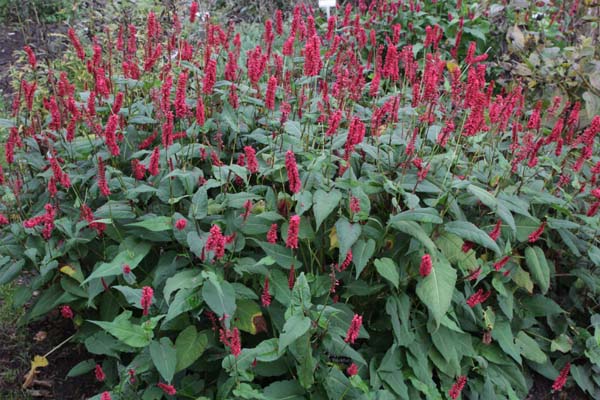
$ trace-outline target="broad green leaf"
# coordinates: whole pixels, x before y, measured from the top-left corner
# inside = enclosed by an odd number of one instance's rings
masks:
[[[519,331],[516,338],[516,343],[520,350],[521,355],[526,358],[530,360],[539,364],[546,362],[547,358],[546,354],[543,352],[537,342],[523,331]]]
[[[272,399],[285,400],[305,400],[305,390],[301,387],[297,381],[293,380],[281,380],[272,383],[264,389],[264,395],[265,395]]]
[[[382,258],[374,260],[374,264],[378,273],[387,280],[398,290],[399,280],[400,279],[397,266],[393,260],[389,258]]]
[[[537,246],[531,247],[528,246],[525,250],[525,259],[530,273],[535,283],[539,286],[542,293],[546,294],[549,288],[550,282],[550,270],[545,256],[542,249]]]
[[[492,331],[492,335],[493,339],[497,341],[500,347],[503,351],[514,359],[517,363],[521,364],[522,361],[519,348],[515,343],[514,337],[510,326],[509,322],[504,319],[496,321]]]
[[[439,224],[443,223],[443,221],[439,214],[437,210],[433,208],[421,208],[417,209],[404,211],[391,217],[389,222],[392,223],[399,221],[413,221],[418,222]]]
[[[67,377],[76,377],[87,373],[92,371],[95,367],[97,362],[93,359],[87,359],[89,360],[82,361],[80,362],[70,369],[68,373],[67,372]]]
[[[313,212],[315,216],[316,230],[318,230],[321,224],[329,215],[334,210],[338,207],[342,197],[340,190],[334,189],[328,193],[320,189],[318,189],[313,196]]]
[[[437,325],[439,326],[440,321],[447,311],[450,306],[454,290],[457,277],[456,272],[444,258],[440,257],[433,267],[430,274],[426,277],[420,280],[417,285],[416,290],[417,295],[430,311]]]
[[[178,372],[185,369],[191,365],[202,355],[208,344],[208,338],[206,334],[197,332],[195,326],[191,325],[182,331],[178,336],[175,343],[176,355],[177,360],[175,372]]]
[[[126,344],[132,347],[136,347],[140,348],[149,345],[153,337],[153,331],[142,325],[133,324],[130,320],[132,313],[131,311],[124,311],[111,322],[103,321],[88,321],[99,326],[107,332]]]
[[[565,334],[561,334],[551,342],[550,351],[554,352],[555,351],[559,351],[563,353],[567,353],[571,351],[573,345],[573,341],[570,337]]]
[[[517,267],[512,275],[513,280],[517,286],[523,288],[529,293],[533,293],[533,282],[529,273],[523,269],[519,265]]]
[[[292,291],[291,299],[290,304],[290,309],[294,314],[298,313],[302,313],[308,310],[312,306],[310,287],[303,271],[298,277],[295,282]]]
[[[128,224],[125,226],[132,227],[140,227],[148,230],[153,232],[157,232],[169,230],[173,228],[171,217],[163,216],[157,216],[148,218],[138,222]]]
[[[358,224],[353,224],[349,222],[346,218],[342,217],[335,223],[336,233],[338,238],[339,244],[339,254],[341,260],[345,259],[346,255],[351,248],[353,244],[357,241],[361,233],[361,225],[357,223]]]
[[[467,187],[467,190],[481,201],[485,205],[491,209],[496,210],[498,203],[497,199],[493,195],[487,191],[472,184]]]
[[[352,261],[356,268],[356,278],[358,278],[361,273],[366,266],[370,259],[374,255],[376,243],[373,239],[369,239],[366,241],[360,239],[353,245],[352,249],[353,257]]]
[[[279,340],[279,353],[281,353],[292,343],[303,335],[310,329],[311,325],[311,319],[301,314],[295,314],[290,317],[285,323],[281,334]]]
[[[247,238],[252,240],[260,246],[266,254],[274,259],[277,263],[277,264],[286,269],[290,269],[293,264],[297,270],[302,264],[302,263],[293,256],[292,250],[280,245],[268,243],[263,241],[259,241],[251,238]]]
[[[151,244],[147,242],[136,242],[132,237],[128,237],[119,247],[119,252],[115,258],[111,262],[105,263],[101,263],[83,283],[86,283],[97,278],[118,275],[122,275],[123,267],[126,263],[133,271],[149,252],[151,248]]]
[[[208,280],[204,284],[202,290],[202,296],[204,300],[213,311],[221,318],[227,315],[228,317],[225,321],[230,321],[236,310],[235,295],[235,291],[232,285],[228,281],[219,282],[215,275],[211,274]]]
[[[201,285],[203,281],[201,274],[196,270],[192,269],[189,269],[179,272],[167,279],[163,291],[163,297],[167,304],[169,304],[172,293],[180,289],[189,289],[197,287]]]
[[[192,197],[192,203],[190,206],[190,217],[199,220],[206,218],[208,214],[208,196],[206,187],[200,187]]]
[[[390,221],[388,225],[402,232],[415,238],[421,242],[425,246],[429,253],[436,253],[436,246],[434,242],[430,239],[430,235],[424,231],[422,227],[417,223],[413,221]]]
[[[495,241],[491,239],[489,235],[471,223],[466,221],[453,221],[445,224],[444,227],[445,231],[452,233],[464,239],[489,249],[493,251],[497,254],[501,254],[501,251]]]
[[[164,337],[157,341],[153,340],[150,344],[149,348],[151,357],[154,364],[160,374],[165,381],[169,383],[171,382],[175,373],[177,362],[177,355],[175,347],[169,338]]]

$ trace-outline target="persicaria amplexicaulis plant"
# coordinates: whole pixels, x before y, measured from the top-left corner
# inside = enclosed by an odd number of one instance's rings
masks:
[[[65,58],[43,74],[30,48],[7,132],[0,215],[3,232],[0,273],[3,283],[27,269],[35,276],[21,297],[41,291],[26,320],[34,320],[60,308],[61,317],[74,320],[77,339],[103,366],[104,398],[168,395],[217,398],[434,398],[468,396],[478,393],[521,399],[528,393],[534,371],[556,380],[555,390],[563,389],[570,371],[575,381],[599,390],[589,377],[598,367],[597,321],[582,317],[592,304],[600,261],[597,211],[600,206],[598,139],[600,116],[584,115],[581,102],[561,96],[556,99],[529,99],[528,89],[517,81],[496,85],[482,39],[473,34],[483,19],[452,2],[360,2],[357,8],[349,3],[326,21],[322,14],[299,4],[289,17],[280,12],[258,29],[240,30],[198,18],[198,3],[192,2],[188,15],[166,20],[151,12],[143,26],[123,25],[88,40],[70,28]],[[201,28],[206,36],[200,41],[194,34]]]

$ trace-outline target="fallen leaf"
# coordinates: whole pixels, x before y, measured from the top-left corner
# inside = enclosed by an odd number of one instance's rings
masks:
[[[49,365],[48,360],[43,356],[36,355],[31,363],[31,368],[29,372],[25,376],[24,382],[22,386],[23,389],[26,389],[32,386],[38,368],[45,367]]]
[[[44,341],[47,337],[47,332],[43,331],[38,331],[35,335],[33,339],[34,339],[34,341],[40,342]]]

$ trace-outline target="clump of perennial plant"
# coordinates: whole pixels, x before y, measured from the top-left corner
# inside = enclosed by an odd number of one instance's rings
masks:
[[[598,219],[600,159],[597,152],[600,116],[582,116],[582,103],[564,98],[531,100],[518,80],[500,88],[491,78],[485,46],[473,33],[483,21],[464,4],[428,1],[362,1],[342,7],[328,19],[311,7],[298,5],[288,19],[280,12],[257,33],[198,19],[195,1],[188,13],[165,21],[151,11],[144,26],[120,26],[116,32],[102,31],[91,42],[69,29],[68,65],[58,61],[44,71],[30,48],[8,126],[0,207],[2,231],[0,281],[7,282],[26,270],[35,276],[20,298],[40,290],[26,321],[42,318],[57,309],[77,327],[75,338],[102,365],[103,399],[163,395],[218,398],[456,398],[485,393],[485,397],[525,398],[536,372],[555,380],[554,391],[569,385],[568,373],[584,391],[600,393],[600,386],[589,378],[600,370],[597,315],[590,319],[599,277]],[[201,23],[207,35],[203,42],[192,38]]]

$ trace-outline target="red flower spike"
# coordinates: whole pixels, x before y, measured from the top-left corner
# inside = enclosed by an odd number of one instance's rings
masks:
[[[61,307],[60,308],[60,312],[62,317],[66,319],[72,319],[74,316],[74,314],[70,306],[66,305]]]
[[[270,278],[266,277],[264,282],[263,291],[261,295],[261,302],[264,307],[268,307],[271,303],[272,298],[269,292],[269,279]]]
[[[350,377],[351,376],[357,375],[358,371],[358,368],[356,364],[354,363],[352,363],[347,369],[346,371]]]
[[[287,173],[289,184],[290,191],[293,193],[298,193],[301,189],[301,183],[298,171],[295,157],[294,153],[289,149],[286,154],[285,165]]]
[[[350,327],[349,327],[346,335],[345,342],[352,344],[354,344],[359,335],[359,332],[362,325],[362,316],[355,314],[352,319]]]
[[[432,267],[432,262],[430,254],[426,254],[422,256],[420,266],[419,272],[422,277],[426,277],[431,273]]]
[[[110,393],[108,391],[104,391],[101,395],[101,396],[100,400],[112,400]]]
[[[175,395],[177,392],[174,386],[164,383],[160,382],[157,385],[165,394],[170,395]]]
[[[562,390],[563,386],[566,384],[570,370],[571,365],[568,361],[561,371],[557,378],[555,380],[552,386],[552,390],[554,391],[558,391]]]
[[[460,376],[450,389],[448,393],[451,399],[455,400],[459,397],[467,381],[467,377],[465,376]]]
[[[295,215],[290,218],[287,237],[286,242],[286,247],[294,249],[298,248],[298,237],[300,220],[300,216]]]
[[[153,296],[154,292],[152,288],[148,286],[144,286],[142,289],[142,295],[140,300],[142,308],[143,308],[143,315],[145,316],[149,314],[149,309],[151,304],[153,300]]]
[[[269,110],[273,111],[275,108],[275,96],[277,88],[277,79],[275,76],[271,76],[269,79],[267,88],[265,96],[265,107]]]
[[[226,239],[223,235],[219,226],[217,225],[213,225],[210,230],[208,239],[205,245],[205,250],[214,252],[216,258],[219,259],[224,256],[225,249]]]
[[[187,224],[187,220],[184,218],[180,218],[182,219],[178,219],[175,224],[176,229],[180,231],[184,229],[186,229],[185,228]]]
[[[540,238],[544,231],[546,225],[546,221],[544,221],[539,227],[528,236],[528,239],[529,243],[534,243]]]
[[[96,364],[95,369],[95,376],[96,378],[99,382],[103,382],[106,378],[106,376],[101,366],[102,365]]]
[[[198,2],[194,1],[192,1],[190,5],[190,14],[189,19],[190,23],[194,23],[198,12]]]
[[[26,52],[28,57],[28,61],[33,69],[35,69],[37,64],[36,56],[35,55],[31,47],[27,45],[25,46],[24,47],[24,51]]]

